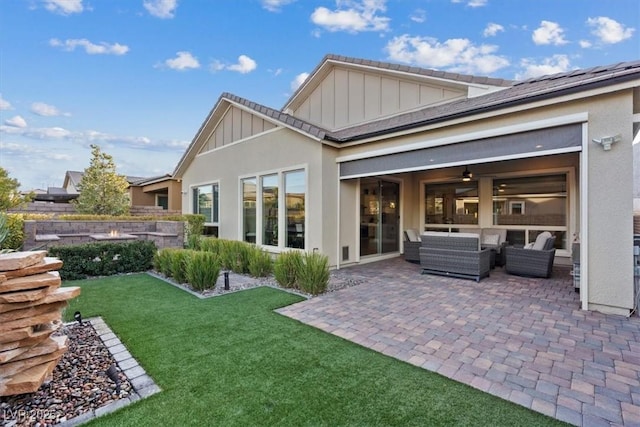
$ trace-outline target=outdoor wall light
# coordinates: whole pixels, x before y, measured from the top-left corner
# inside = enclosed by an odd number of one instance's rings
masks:
[[[472,173],[467,169],[469,168],[465,166],[465,169],[462,174],[462,181],[466,182],[470,181],[472,177]]]
[[[74,313],[74,318],[81,326],[82,324],[82,316],[79,310]]]
[[[602,146],[604,151],[609,151],[611,148],[612,144],[621,141],[622,138],[620,134],[613,136],[602,137],[601,139],[594,139],[592,140],[593,142]]]
[[[120,381],[115,364],[111,364],[109,368],[107,369],[106,374],[109,379],[115,383],[116,387],[116,394],[120,394],[121,389],[121,385]]]

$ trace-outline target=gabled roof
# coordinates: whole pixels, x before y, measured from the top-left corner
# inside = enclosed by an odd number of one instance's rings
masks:
[[[326,139],[334,142],[341,143],[359,140],[427,125],[481,113],[552,98],[615,84],[640,78],[640,60],[620,63],[607,66],[602,66],[545,76],[514,83],[511,87],[474,98],[458,100],[436,106],[430,107],[384,119],[355,126],[327,134]]]
[[[144,178],[131,182],[130,183],[131,186],[141,186],[153,184],[165,181],[172,180],[173,178],[171,174],[164,174],[164,175],[146,178]]]
[[[295,109],[324,78],[334,66],[338,65],[350,68],[370,69],[377,73],[409,75],[414,78],[420,78],[432,80],[442,84],[460,87],[477,86],[508,87],[512,85],[514,81],[483,76],[476,76],[403,65],[393,63],[356,58],[331,54],[327,54],[305,81],[294,93],[281,110],[285,111]]]
[[[279,110],[268,107],[246,99],[230,93],[225,92],[221,94],[216,103],[199,129],[192,141],[183,154],[174,171],[172,176],[179,176],[182,168],[195,157],[201,146],[206,140],[217,124],[224,116],[229,105],[235,105],[281,126],[286,127],[305,134],[308,136],[318,140],[324,140],[327,132],[326,130]]]

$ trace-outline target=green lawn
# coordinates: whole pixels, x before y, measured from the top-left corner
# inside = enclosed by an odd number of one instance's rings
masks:
[[[101,316],[160,387],[162,392],[94,421],[91,425],[118,426],[187,426],[323,425],[330,426],[363,425],[431,426],[438,425],[519,425],[563,425],[557,421],[427,371],[385,356],[274,313],[274,309],[299,301],[299,297],[270,288],[262,287],[202,301],[151,276],[140,274],[64,283],[69,286],[82,286],[82,292],[65,312],[68,319],[75,310],[81,310],[83,317]]]

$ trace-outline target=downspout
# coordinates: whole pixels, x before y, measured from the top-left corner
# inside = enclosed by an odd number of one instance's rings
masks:
[[[580,154],[580,248],[580,297],[582,310],[588,310],[589,306],[588,302],[589,276],[588,253],[588,160],[588,123],[583,123],[582,128],[582,150]]]
[[[341,209],[341,192],[340,169],[340,165],[338,162],[337,175],[337,216],[336,239],[336,269],[339,270],[340,268],[341,255],[340,252],[340,231],[341,217],[340,213]]]

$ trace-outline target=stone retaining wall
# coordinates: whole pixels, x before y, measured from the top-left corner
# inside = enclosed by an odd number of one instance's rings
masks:
[[[102,242],[124,242],[138,239],[153,241],[158,249],[169,247],[184,247],[184,223],[176,221],[76,221],[50,220],[27,220],[24,226],[25,236],[23,250],[46,249],[53,246],[68,245]],[[113,231],[118,233],[113,236],[108,235]]]
[[[54,203],[32,202],[18,208],[9,210],[9,212],[16,213],[48,214],[57,217],[61,215],[72,215],[77,214],[77,212],[74,205],[65,203]],[[159,206],[130,206],[130,216],[160,216],[181,215],[182,211],[170,210],[166,210]]]

